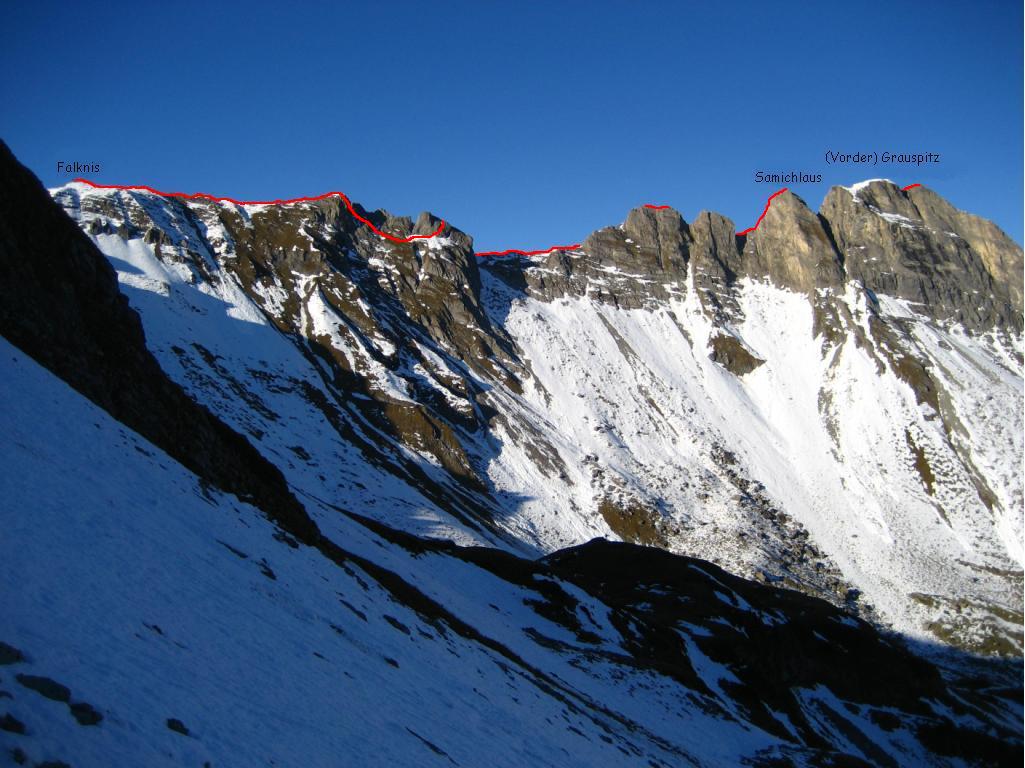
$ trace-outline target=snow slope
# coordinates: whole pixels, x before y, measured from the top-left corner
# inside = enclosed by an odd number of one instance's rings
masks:
[[[480,744],[488,744],[489,765],[623,765],[636,760],[619,749],[636,741],[655,759],[670,759],[676,747],[663,751],[624,730],[614,745],[592,734],[595,728],[618,726],[560,703],[500,655],[425,621],[355,566],[341,569],[312,550],[283,545],[257,510],[219,492],[200,488],[195,477],[3,342],[3,497],[6,509],[0,572],[5,585],[3,641],[27,654],[28,664],[4,668],[0,686],[15,698],[3,703],[40,739],[28,740],[0,731],[0,742],[8,749],[21,746],[34,761],[65,759],[76,765],[338,765],[480,764]],[[48,676],[70,687],[74,701],[86,701],[104,715],[98,726],[79,726],[66,707],[15,684],[13,672]],[[766,745],[772,740],[723,723],[732,738],[702,746],[709,758],[733,760],[740,750]],[[662,728],[668,736],[685,724],[699,738],[712,723],[693,723],[694,712],[677,711]],[[493,583],[467,584],[469,600],[497,599]],[[519,614],[496,620],[520,629],[530,624],[521,605]],[[190,736],[171,731],[165,724],[172,717],[185,724]],[[608,689],[602,691],[606,706],[615,706]]]
[[[535,377],[520,402],[560,438],[559,451],[579,473],[566,488],[546,481],[514,444],[496,458],[493,470],[502,487],[537,489],[518,511],[525,536],[536,530],[553,546],[565,535],[563,519],[575,509],[593,509],[608,487],[589,482],[585,468],[597,464],[615,473],[615,492],[638,498],[675,520],[679,532],[669,537],[672,550],[714,559],[735,572],[774,574],[781,568],[766,551],[740,545],[752,522],[736,498],[709,491],[722,482],[714,448],[726,445],[769,496],[809,532],[812,540],[889,623],[913,634],[936,615],[932,608],[907,598],[909,593],[969,596],[1014,605],[1015,595],[997,572],[1021,569],[1022,480],[1013,468],[1022,466],[1021,363],[994,339],[978,339],[940,328],[890,301],[885,310],[909,318],[918,353],[935,362],[965,427],[963,452],[983,464],[986,477],[999,476],[1002,504],[991,512],[977,496],[972,478],[956,457],[936,416],[890,368],[883,368],[852,332],[840,344],[828,345],[812,334],[812,307],[803,296],[764,283],[746,282],[739,293],[745,322],[732,329],[765,364],[739,378],[708,359],[708,340],[716,331],[693,297],[652,311],[615,309],[580,297],[549,302],[513,297],[505,326],[521,347]],[[944,476],[930,493],[915,466],[908,435],[930,458],[933,472]],[[851,289],[842,299],[852,324],[867,323],[866,297]],[[1007,621],[1002,631],[1021,634],[1016,622]]]
[[[571,597],[590,637],[586,642],[538,609],[541,593],[449,555],[410,552],[323,508],[319,511],[355,554],[341,565],[292,542],[249,505],[209,488],[156,448],[109,417],[4,341],[0,345],[2,488],[6,520],[0,544],[0,583],[5,584],[2,643],[24,656],[0,667],[3,708],[24,730],[0,729],[3,753],[36,761],[63,760],[75,765],[450,765],[723,765],[754,757],[788,756],[800,764],[819,764],[827,752],[795,744],[797,731],[786,715],[776,715],[787,739],[750,725],[747,710],[723,688],[737,673],[707,656],[697,641],[713,635],[708,626],[681,625],[680,636],[704,692],[630,663],[625,637],[608,606],[569,583],[548,585]],[[874,759],[881,754],[926,759],[911,730],[878,727],[879,711],[839,700],[826,688],[798,690],[804,713],[838,750]],[[409,592],[381,582],[382,574],[396,574],[454,611],[448,619],[409,605]],[[53,699],[53,684],[67,687],[68,702]],[[42,678],[50,681],[50,697],[39,693]],[[73,708],[95,715],[83,725]],[[740,605],[725,584],[722,600]]]

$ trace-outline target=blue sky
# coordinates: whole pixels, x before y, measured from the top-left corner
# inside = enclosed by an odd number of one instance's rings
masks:
[[[350,4],[224,3],[3,3],[0,13],[0,136],[48,186],[67,180],[54,171],[57,160],[101,162],[95,180],[252,199],[293,197],[340,189],[365,206],[411,215],[428,209],[473,235],[478,249],[537,248],[577,241],[599,226],[620,223],[630,208],[646,202],[672,204],[689,220],[703,207],[726,214],[741,228],[752,225],[775,186],[754,183],[755,170],[823,173],[823,184],[790,185],[816,209],[830,186],[879,176],[931,186],[959,207],[993,219],[1021,243],[1023,199],[1022,3],[1016,2],[838,3],[475,2]],[[828,150],[940,152],[939,167],[827,167],[823,154]]]

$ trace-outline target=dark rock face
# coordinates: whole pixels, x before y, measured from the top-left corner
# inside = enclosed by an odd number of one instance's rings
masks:
[[[670,654],[656,650],[659,627],[669,629],[680,619],[710,628],[710,635],[697,642],[712,659],[730,665],[752,690],[741,698],[753,705],[757,702],[788,712],[793,706],[784,703],[791,686],[827,685],[836,695],[849,700],[926,712],[923,698],[945,698],[944,682],[936,669],[898,644],[886,641],[866,622],[854,620],[833,605],[797,593],[740,579],[708,563],[676,556],[654,548],[596,540],[583,545],[562,550],[543,560],[553,573],[589,591],[611,606],[631,610],[642,604],[646,630],[636,634],[637,642],[653,644],[648,655],[668,666],[676,663]],[[775,611],[788,617],[785,623],[764,622],[764,616]],[[724,587],[735,600],[715,594]],[[664,593],[664,599],[652,596],[652,588]]]
[[[1022,250],[993,223],[957,210],[929,189],[920,186],[904,191],[888,181],[874,181],[853,194],[845,188],[832,188],[823,204],[822,215],[828,222],[844,256],[848,277],[862,283],[873,292],[903,298],[918,305],[922,312],[940,320],[955,320],[971,331],[983,331],[996,326],[1018,331],[1022,330]]]
[[[859,713],[888,730],[907,726],[915,737],[938,753],[1016,765],[1022,749],[1009,729],[999,736],[957,726],[945,716],[937,717],[931,705],[943,701],[952,715],[964,715],[976,706],[1000,706],[1001,695],[977,697],[947,683],[936,667],[909,651],[901,642],[881,636],[870,624],[854,619],[832,605],[786,589],[778,589],[740,579],[712,565],[647,547],[597,540],[552,554],[542,560],[547,572],[594,595],[613,610],[611,620],[625,639],[635,663],[702,690],[696,671],[698,652],[729,669],[734,680],[721,683],[747,720],[786,739],[791,736],[770,713],[784,713],[802,743],[813,748],[829,748],[819,724],[809,717],[811,711],[800,703],[799,689],[824,686],[842,702],[846,713]],[[892,757],[858,737],[859,748],[877,765],[897,765]],[[703,628],[688,643],[680,641],[679,622]],[[946,729],[962,734],[960,740],[941,739],[939,734]],[[838,712],[824,713],[833,724],[843,721]],[[888,716],[888,711],[902,711],[902,722]],[[777,623],[771,616],[787,617]]]
[[[104,256],[56,204],[34,176],[17,162],[6,146],[0,142],[0,333],[110,414],[153,442],[202,478],[263,508],[269,515],[303,538],[315,538],[316,527],[289,491],[279,470],[261,457],[247,441],[186,396],[164,373],[147,348],[140,321],[119,290],[116,275]]]

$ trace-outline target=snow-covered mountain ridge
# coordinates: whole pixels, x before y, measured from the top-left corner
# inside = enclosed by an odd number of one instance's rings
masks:
[[[17,764],[282,764],[422,764],[696,765],[963,764],[963,760],[1020,763],[1020,665],[931,648],[943,669],[919,657],[930,645],[885,635],[855,617],[857,600],[841,607],[657,549],[599,540],[534,559],[523,558],[584,514],[529,523],[542,501],[503,489],[480,458],[516,469],[493,430],[525,445],[522,466],[559,490],[581,481],[557,390],[543,396],[544,381],[562,376],[557,350],[518,342],[503,291],[521,290],[486,273],[469,293],[455,289],[474,277],[447,264],[425,264],[433,280],[449,279],[453,290],[428,285],[421,294],[441,305],[411,322],[401,275],[390,300],[367,280],[353,299],[377,320],[365,330],[333,307],[345,282],[320,275],[301,300],[279,294],[306,332],[278,325],[215,254],[173,245],[173,218],[135,238],[131,223],[150,201],[126,201],[124,221],[78,219],[107,249],[104,255],[0,144],[0,331],[4,335],[0,422],[4,534],[0,539],[0,754]],[[745,475],[744,455],[717,445],[714,457],[750,519],[742,537],[758,535],[761,554],[811,592],[846,577],[824,564],[803,574],[798,556],[818,552],[805,530]],[[570,300],[535,307],[567,313],[583,334],[592,322],[615,330],[609,348],[648,361],[653,378],[623,383],[631,392],[643,385],[677,430],[685,412],[707,433],[707,405],[663,395],[654,374],[676,387],[668,346],[640,344],[673,316],[648,309],[587,315]],[[666,435],[629,413],[636,434],[620,427],[607,412],[620,450],[585,459],[596,485],[612,470],[638,487],[659,477],[626,462],[648,430],[654,447],[669,444]],[[612,485],[591,524],[611,523],[643,541],[687,533],[644,521],[643,507],[618,506]],[[346,342],[355,328],[382,354],[373,368]],[[179,218],[211,232],[189,209],[150,208],[149,213]],[[712,368],[693,362],[704,375],[741,357],[727,346]],[[442,540],[448,536],[490,545],[466,548]],[[466,362],[459,345],[490,358]],[[211,409],[191,400],[161,365]],[[271,226],[262,241],[283,236]]]
[[[206,403],[214,395],[243,422],[257,421],[262,444],[292,437],[279,421],[234,394],[267,388],[253,365],[271,343],[280,355],[305,357],[281,389],[334,387],[375,433],[356,441],[343,435],[336,456],[358,446],[365,464],[402,463],[397,504],[333,478],[309,489],[329,498],[355,493],[388,522],[429,534],[480,542],[510,537],[542,552],[600,535],[617,535],[712,559],[738,572],[845,598],[856,591],[899,628],[962,636],[983,603],[1015,614],[1021,561],[1020,408],[1020,313],[989,297],[968,314],[974,333],[948,321],[956,302],[923,305],[872,291],[863,279],[841,280],[844,267],[863,275],[881,256],[838,257],[832,233],[793,194],[782,195],[758,230],[738,249],[730,221],[705,213],[689,228],[674,211],[635,210],[624,226],[595,233],[578,253],[554,253],[540,263],[511,259],[477,266],[468,238],[453,230],[443,239],[408,245],[389,244],[358,226],[335,201],[273,209],[170,200],[145,193],[100,191],[75,184],[53,193],[114,261],[126,290],[137,295],[150,341],[168,370]],[[980,264],[967,242],[924,221],[957,218],[927,190],[900,191],[884,181],[830,194],[840,237],[849,253],[956,249],[955,257],[927,264],[938,275],[953,262]],[[193,291],[223,300],[223,312],[200,328],[168,314],[198,298]],[[324,469],[332,451],[292,444],[277,447],[278,464]],[[301,440],[339,432],[330,415],[306,401]],[[895,196],[903,212],[912,197],[923,198],[918,228],[878,207]],[[253,345],[260,332],[224,334],[222,318],[233,316],[278,330]],[[377,213],[387,231],[434,231],[433,216],[412,224]],[[997,619],[968,644],[985,645],[1009,630]],[[858,217],[884,221],[884,234],[854,245],[855,233],[872,228]],[[924,268],[907,273],[952,295]],[[904,278],[892,292],[921,298]],[[961,583],[991,582],[965,597]],[[146,312],[153,291],[169,300]],[[213,368],[218,356],[239,364]],[[986,419],[1001,410],[1018,419]]]
[[[288,206],[242,206],[68,185],[51,193],[118,268],[122,289],[142,315],[149,345],[173,379],[254,441],[296,487],[416,533],[542,554],[598,536],[624,538],[711,560],[738,574],[802,589],[899,629],[989,652],[1020,653],[1022,534],[1022,301],[1008,275],[1021,274],[1021,250],[991,225],[955,210],[930,191],[879,181],[831,192],[818,216],[790,192],[777,197],[758,231],[738,241],[732,221],[703,212],[689,225],[674,210],[635,209],[623,225],[596,232],[575,252],[477,262],[469,238],[451,227],[442,238],[401,245],[378,238],[334,200]],[[425,213],[416,223],[378,212],[367,215],[387,232],[431,233],[438,221]]]

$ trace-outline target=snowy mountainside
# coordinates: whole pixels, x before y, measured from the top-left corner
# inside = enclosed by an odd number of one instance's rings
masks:
[[[548,485],[540,509],[558,509],[560,493],[581,493],[575,503],[586,509],[596,488],[624,509],[676,511],[658,517],[649,538],[675,551],[711,558],[730,570],[793,586],[797,578],[823,589],[857,588],[885,619],[909,630],[937,614],[921,608],[925,596],[963,596],[969,582],[975,599],[1014,608],[1016,581],[1002,572],[1015,572],[1021,556],[1021,483],[1013,468],[1021,462],[1020,368],[995,346],[963,336],[944,334],[926,323],[914,338],[940,371],[958,370],[947,385],[963,397],[966,448],[999,472],[1001,504],[991,511],[978,497],[970,469],[958,462],[934,416],[917,405],[914,392],[891,371],[880,372],[875,360],[852,339],[824,356],[812,332],[812,308],[800,296],[759,283],[748,283],[739,298],[746,320],[734,330],[765,363],[740,380],[708,358],[704,341],[715,332],[696,305],[685,302],[654,310],[620,310],[578,298],[548,303],[527,299],[513,309],[506,326],[524,351],[539,384],[526,398],[566,439],[564,455],[577,451],[578,467],[606,467],[566,489]],[[1018,620],[998,617],[971,640],[983,645],[994,635],[1019,636]],[[757,536],[763,515],[775,515],[776,537],[757,547],[745,546],[745,539]],[[927,453],[940,480],[927,487],[914,460],[917,449]],[[761,485],[756,492],[745,480],[731,488],[722,477],[731,464]],[[865,323],[864,297],[848,296],[851,321]],[[1003,571],[993,579],[976,578],[988,568]]]
[[[172,378],[256,444],[299,489],[415,533],[539,554],[601,536],[639,542],[711,560],[738,574],[801,589],[897,629],[987,652],[1020,653],[1022,548],[1022,334],[1014,297],[996,290],[991,274],[949,277],[952,264],[1020,261],[1020,250],[966,218],[963,238],[949,234],[963,217],[927,190],[903,194],[884,181],[830,193],[835,229],[790,193],[778,197],[760,230],[738,244],[730,221],[704,213],[689,227],[675,211],[633,210],[623,226],[599,231],[576,252],[557,252],[542,260],[502,259],[477,264],[469,238],[451,227],[435,239],[399,245],[378,238],[333,201],[273,207],[179,200],[72,184],[51,193],[106,254],[145,326],[148,344]],[[901,253],[915,254],[921,264],[903,269],[888,296],[871,288],[880,259],[900,263]],[[425,213],[416,223],[377,212],[378,225],[399,234],[432,232],[437,220]],[[994,290],[987,304],[961,289],[940,290],[946,279]]]
[[[442,248],[401,252],[388,276],[360,273],[361,256],[327,254],[348,270],[336,277],[308,254],[276,250],[293,239],[281,220],[249,213],[260,238],[234,232],[232,254],[249,254],[228,270],[226,258],[174,239],[174,226],[212,231],[188,206],[151,209],[165,229],[142,228],[144,208],[120,197],[83,204],[125,204],[121,223],[87,214],[72,221],[0,142],[0,516],[0,756],[14,765],[333,765],[343,758],[366,765],[904,765],[1021,764],[1020,661],[985,658],[884,632],[825,600],[732,575],[713,564],[653,547],[599,539],[534,558],[511,553],[539,548],[498,513],[530,499],[501,488],[487,470],[504,449],[490,429],[534,447],[528,466],[566,483],[574,480],[573,433],[559,434],[532,364],[504,326],[499,283],[468,269],[456,232]],[[714,459],[755,519],[764,517],[762,548],[795,539],[782,554],[811,550],[807,535],[742,473],[744,456],[717,445]],[[312,272],[332,319],[313,335],[308,304],[269,290],[275,279],[306,282]],[[643,347],[638,331],[615,316],[619,351]],[[83,229],[95,236],[116,234],[128,247],[104,256]],[[737,346],[716,351],[716,366],[745,363]],[[349,453],[328,456],[322,473],[304,445]],[[464,547],[447,540],[443,528],[488,545]],[[452,397],[426,397],[425,372]],[[732,297],[718,307],[725,314],[754,308]],[[279,311],[266,313],[261,294],[275,295]],[[302,442],[320,419],[319,444]],[[655,526],[636,525],[634,535],[647,540]],[[633,320],[650,334],[651,316]],[[395,526],[426,528],[420,537]],[[618,520],[606,505],[599,520]]]
[[[249,504],[211,488],[3,340],[2,491],[9,514],[0,546],[5,611],[0,648],[1,748],[16,763],[81,765],[335,765],[340,755],[362,765],[480,765],[483,743],[489,765],[623,765],[822,764],[837,760],[949,764],[959,756],[1014,754],[986,735],[982,747],[949,747],[942,733],[969,740],[983,728],[1010,736],[1017,716],[998,700],[947,687],[934,668],[821,601],[741,581],[698,561],[657,565],[639,548],[617,569],[621,551],[561,551],[549,566],[497,555],[494,549],[460,552],[383,529],[379,533],[308,499],[308,507],[350,551],[335,560],[296,542]],[[812,643],[778,669],[780,648]],[[595,597],[597,582],[616,581],[604,600]]]

